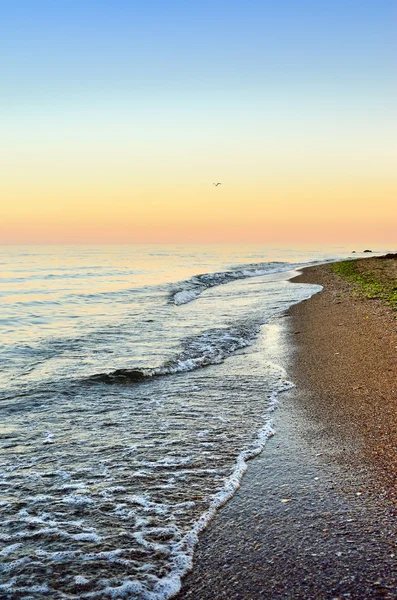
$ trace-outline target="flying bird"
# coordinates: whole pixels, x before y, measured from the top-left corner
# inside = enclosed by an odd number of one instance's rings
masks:
[[[218,186],[222,184],[219,182],[217,183],[213,183],[214,186]]]

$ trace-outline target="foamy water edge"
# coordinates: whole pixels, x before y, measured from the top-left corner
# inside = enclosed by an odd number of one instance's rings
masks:
[[[263,427],[255,432],[254,427],[250,439],[254,441],[246,443],[238,454],[238,448],[231,466],[233,472],[222,483],[222,487],[209,496],[210,502],[209,506],[190,526],[189,531],[171,545],[171,570],[162,578],[157,578],[152,588],[148,589],[134,574],[130,580],[127,575],[116,585],[110,585],[98,591],[80,593],[78,597],[85,598],[102,597],[106,595],[112,598],[133,597],[152,600],[165,600],[172,597],[180,591],[182,578],[193,566],[194,551],[199,539],[200,533],[206,528],[217,512],[234,494],[240,486],[242,478],[248,467],[248,461],[262,452],[268,439],[274,435],[271,414],[276,409],[278,394],[291,388],[292,384],[285,381],[285,371],[277,365],[282,373],[278,382],[267,397],[267,403],[260,407],[258,427],[261,422],[263,409]],[[149,376],[165,375],[196,370],[198,368],[219,364],[235,352],[253,344],[262,326],[270,320],[256,321],[254,327],[244,331],[245,335],[235,335],[241,331],[214,328],[194,339],[195,344],[189,344],[185,351],[159,368],[150,369]],[[43,445],[54,443],[54,434],[50,431],[44,434]],[[48,590],[34,586],[23,590],[32,593],[44,593]],[[8,585],[2,588],[10,592],[21,591],[20,587],[14,589],[12,579]],[[95,556],[102,558],[104,553],[82,555],[82,561]],[[84,585],[83,576],[77,575],[75,585]],[[69,504],[74,503],[76,498],[73,493],[65,499]],[[311,287],[311,292],[306,296],[289,305],[295,304],[309,297],[316,292]],[[84,541],[99,541],[99,538],[94,540],[92,535],[85,534]],[[142,537],[143,542],[136,540],[148,549],[150,543]],[[285,312],[284,308],[275,312],[273,316]],[[87,497],[79,496],[79,501],[89,501]],[[122,551],[117,549],[111,552],[112,556]],[[247,276],[255,276],[265,274],[256,272]],[[17,560],[9,566],[16,567]],[[15,547],[15,543],[7,551]],[[213,340],[211,334],[216,334]],[[222,334],[220,340],[218,333]],[[83,538],[73,537],[77,540]]]
[[[265,420],[264,427],[257,432],[256,441],[248,448],[241,451],[237,458],[234,471],[227,479],[223,488],[215,496],[208,510],[197,519],[190,530],[177,546],[187,545],[185,551],[178,556],[181,560],[179,565],[165,578],[159,581],[155,588],[155,595],[147,596],[148,600],[168,600],[180,592],[183,578],[193,567],[193,561],[195,548],[199,541],[199,536],[207,527],[216,515],[217,511],[231,499],[240,487],[243,476],[248,468],[248,462],[260,454],[264,450],[267,440],[274,436],[276,432],[273,426],[272,413],[278,408],[278,395],[295,387],[292,382],[286,381],[280,388],[272,392],[268,407],[264,414]],[[322,291],[323,286],[318,285],[316,290],[298,301],[291,304],[292,306],[305,300]],[[291,277],[291,279],[300,273],[298,269]],[[274,317],[286,311],[277,312]]]
[[[268,440],[276,434],[273,425],[272,413],[276,410],[278,403],[278,395],[294,387],[294,383],[286,382],[279,389],[272,392],[267,410],[264,414],[265,420],[264,426],[257,432],[256,439],[251,446],[241,451],[237,458],[233,473],[226,480],[222,490],[216,493],[208,509],[196,520],[191,529],[176,546],[174,562],[177,564],[167,577],[161,579],[155,584],[153,593],[147,593],[142,597],[148,600],[167,600],[175,596],[181,590],[183,577],[193,568],[193,561],[195,548],[198,543],[200,534],[205,530],[220,508],[232,498],[241,485],[242,478],[248,468],[248,462],[260,454],[263,450]],[[123,583],[127,595],[134,586],[135,593],[138,582],[131,582]],[[112,590],[102,590],[112,595]],[[127,597],[118,594],[118,597]]]

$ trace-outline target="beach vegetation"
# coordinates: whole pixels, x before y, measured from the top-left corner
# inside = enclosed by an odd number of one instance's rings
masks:
[[[397,310],[397,280],[388,278],[384,272],[378,268],[375,272],[375,269],[361,268],[359,262],[355,260],[348,260],[332,263],[331,270],[336,274],[350,283],[354,285],[354,291],[367,298],[374,299],[378,299],[390,305],[395,310]]]

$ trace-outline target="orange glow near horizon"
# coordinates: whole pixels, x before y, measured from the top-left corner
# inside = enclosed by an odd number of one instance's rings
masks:
[[[295,178],[285,182],[274,179],[245,185],[237,181],[225,181],[216,189],[209,180],[196,186],[190,185],[171,186],[168,182],[134,189],[133,185],[83,186],[64,185],[61,193],[57,185],[29,185],[29,192],[20,185],[3,189],[2,196],[10,199],[3,211],[0,226],[0,243],[135,243],[285,243],[292,242],[357,243],[369,241],[393,243],[397,231],[396,188],[392,179],[366,178],[313,179]]]
[[[259,111],[243,117],[235,108],[221,124],[179,119],[172,130],[163,114],[156,124],[149,120],[144,130],[131,114],[81,114],[78,110],[69,124],[66,114],[44,115],[37,122],[14,119],[4,128],[0,154],[0,194],[1,200],[0,243],[291,243],[394,243],[397,229],[397,177],[395,171],[395,141],[385,116],[378,122],[367,121],[366,114],[314,115],[307,109],[303,116],[292,113],[286,108],[276,121]],[[221,186],[213,187],[215,181],[223,182]]]

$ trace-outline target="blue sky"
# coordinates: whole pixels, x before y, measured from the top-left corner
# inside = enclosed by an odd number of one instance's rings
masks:
[[[308,86],[308,91],[317,86],[325,86],[327,91],[352,90],[356,85],[360,89],[390,86],[395,64],[395,3],[387,0],[374,1],[338,0],[332,2],[294,1],[247,1],[160,2],[110,1],[67,1],[19,0],[2,4],[1,17],[2,99],[14,104],[85,101],[101,102],[101,98],[122,101],[123,93],[133,102],[135,94],[151,94],[154,90],[176,96],[180,93],[231,90],[291,89]]]
[[[7,201],[0,237],[23,242],[29,230],[29,239],[47,239],[47,231],[63,231],[63,241],[85,238],[79,215],[81,211],[99,235],[88,240],[139,241],[165,241],[242,241],[267,239],[272,231],[279,240],[304,214],[316,216],[304,236],[330,228],[328,215],[335,214],[329,240],[343,241],[353,227],[367,239],[373,223],[378,223],[375,237],[384,238],[397,228],[395,158],[396,152],[396,13],[394,0],[274,1],[189,1],[19,0],[2,4],[0,19],[0,179],[0,193]],[[209,192],[213,179],[230,182],[214,200]],[[349,206],[347,222],[338,224],[337,209]],[[251,218],[240,232],[241,213]],[[110,213],[121,217],[106,229]],[[125,237],[112,236],[110,227]]]

